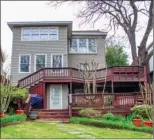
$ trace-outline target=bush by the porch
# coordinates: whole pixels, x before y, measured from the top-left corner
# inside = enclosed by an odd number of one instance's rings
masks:
[[[4,126],[18,123],[22,122],[26,120],[26,115],[24,114],[20,115],[18,115],[6,116],[2,118],[1,119],[1,127]]]
[[[137,105],[132,108],[131,107],[131,111],[135,114],[138,114],[142,116],[144,119],[148,119],[148,116],[146,110],[149,110],[147,111],[152,112],[152,105],[146,105],[142,104],[144,105]],[[152,116],[151,117],[152,119]]]
[[[79,112],[80,116],[84,117],[93,118],[101,117],[101,113],[91,108],[85,108],[83,109]]]

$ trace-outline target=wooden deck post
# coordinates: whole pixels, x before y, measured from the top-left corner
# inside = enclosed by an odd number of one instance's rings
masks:
[[[114,92],[114,85],[113,81],[111,82],[112,86],[111,84],[112,90],[112,95]]]
[[[69,94],[68,98],[69,96],[69,117],[72,117],[72,94]]]
[[[45,90],[46,86],[44,82],[43,85],[43,109],[46,109],[47,108],[46,95],[46,88]]]

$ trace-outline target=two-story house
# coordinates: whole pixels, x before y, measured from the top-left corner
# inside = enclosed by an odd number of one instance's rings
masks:
[[[84,82],[83,76],[79,70],[78,65],[83,64],[85,61],[90,62],[94,59],[98,63],[98,67],[96,75],[97,93],[103,93],[103,89],[107,93],[121,93],[117,95],[120,95],[129,92],[128,95],[132,95],[127,100],[117,101],[123,99],[124,96],[116,97],[116,104],[121,105],[125,104],[125,106],[134,104],[136,98],[133,97],[134,93],[139,91],[138,86],[139,82],[143,83],[146,82],[146,78],[144,75],[146,71],[144,67],[135,66],[121,67],[114,67],[106,68],[105,61],[105,39],[108,33],[97,30],[89,31],[90,30],[78,31],[72,31],[72,21],[50,21],[48,22],[8,22],[8,26],[9,26],[13,33],[12,55],[11,62],[11,81],[12,85],[28,88],[31,94],[35,93],[41,95],[43,99],[43,109],[68,109],[68,100],[74,102],[74,106],[79,104],[80,105],[87,106],[89,100],[83,96],[76,96],[83,92],[84,86]],[[95,105],[102,106],[104,102],[101,94],[99,94],[93,103]],[[71,98],[73,95],[75,98]]]
[[[41,89],[30,91],[34,93],[38,93],[44,97],[46,103],[45,108],[68,108],[68,94],[71,85],[72,92],[75,92],[76,89],[82,89],[81,83],[84,83],[80,79],[76,77],[79,73],[77,65],[86,61],[91,62],[93,58],[98,64],[98,68],[105,68],[105,45],[104,41],[107,34],[106,32],[96,31],[72,31],[72,21],[53,21],[51,22],[8,22],[8,26],[9,26],[13,33],[12,57],[11,60],[11,81],[13,85],[17,85],[20,80],[25,77],[31,75],[35,75],[35,77],[33,76],[33,79],[27,79],[26,81],[19,83],[24,87],[33,86],[35,87],[36,82],[40,82],[42,84],[38,79],[38,76],[40,79],[44,71],[39,71],[40,69],[45,68],[50,68],[45,70],[46,78],[40,80],[44,80],[46,79],[44,88],[40,87]],[[71,71],[75,77],[73,82],[69,79]],[[45,95],[43,95],[43,90],[45,91]],[[74,69],[68,69],[72,67]],[[70,81],[72,84],[70,85]],[[54,68],[56,69],[49,69]]]

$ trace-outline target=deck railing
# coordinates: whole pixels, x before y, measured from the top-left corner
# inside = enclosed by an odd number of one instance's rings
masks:
[[[44,68],[42,69],[41,69],[36,72],[35,72],[20,80],[19,79],[19,83],[18,83],[20,87],[26,87],[31,85],[39,81],[46,79],[53,80],[57,79],[68,80],[83,80],[83,77],[81,73],[78,69],[74,68]],[[144,73],[144,67],[134,66],[128,66],[126,67],[112,67],[105,69],[101,69],[97,70],[96,77],[98,82],[102,81],[106,78],[107,81],[113,80],[114,81],[143,81],[145,80]]]
[[[93,107],[97,108],[114,107],[131,107],[135,105],[138,97],[142,95],[139,93],[116,93],[112,94],[110,93],[104,94],[98,93],[100,94],[72,94],[72,107]]]

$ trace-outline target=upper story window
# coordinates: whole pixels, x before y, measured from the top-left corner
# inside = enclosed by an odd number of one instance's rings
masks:
[[[22,73],[29,73],[30,71],[30,55],[20,55],[19,60],[19,72]]]
[[[58,40],[58,28],[56,27],[50,27],[48,28],[23,28],[22,31],[22,41],[43,41],[47,40],[49,41],[54,40]]]
[[[96,40],[94,39],[87,39],[81,38],[83,39],[73,39],[71,40],[70,53],[97,53],[97,51]]]
[[[35,60],[35,70],[37,71],[41,69],[41,68],[45,68],[46,66],[46,62],[47,64],[46,59],[46,55],[40,54],[42,55],[36,55]]]

